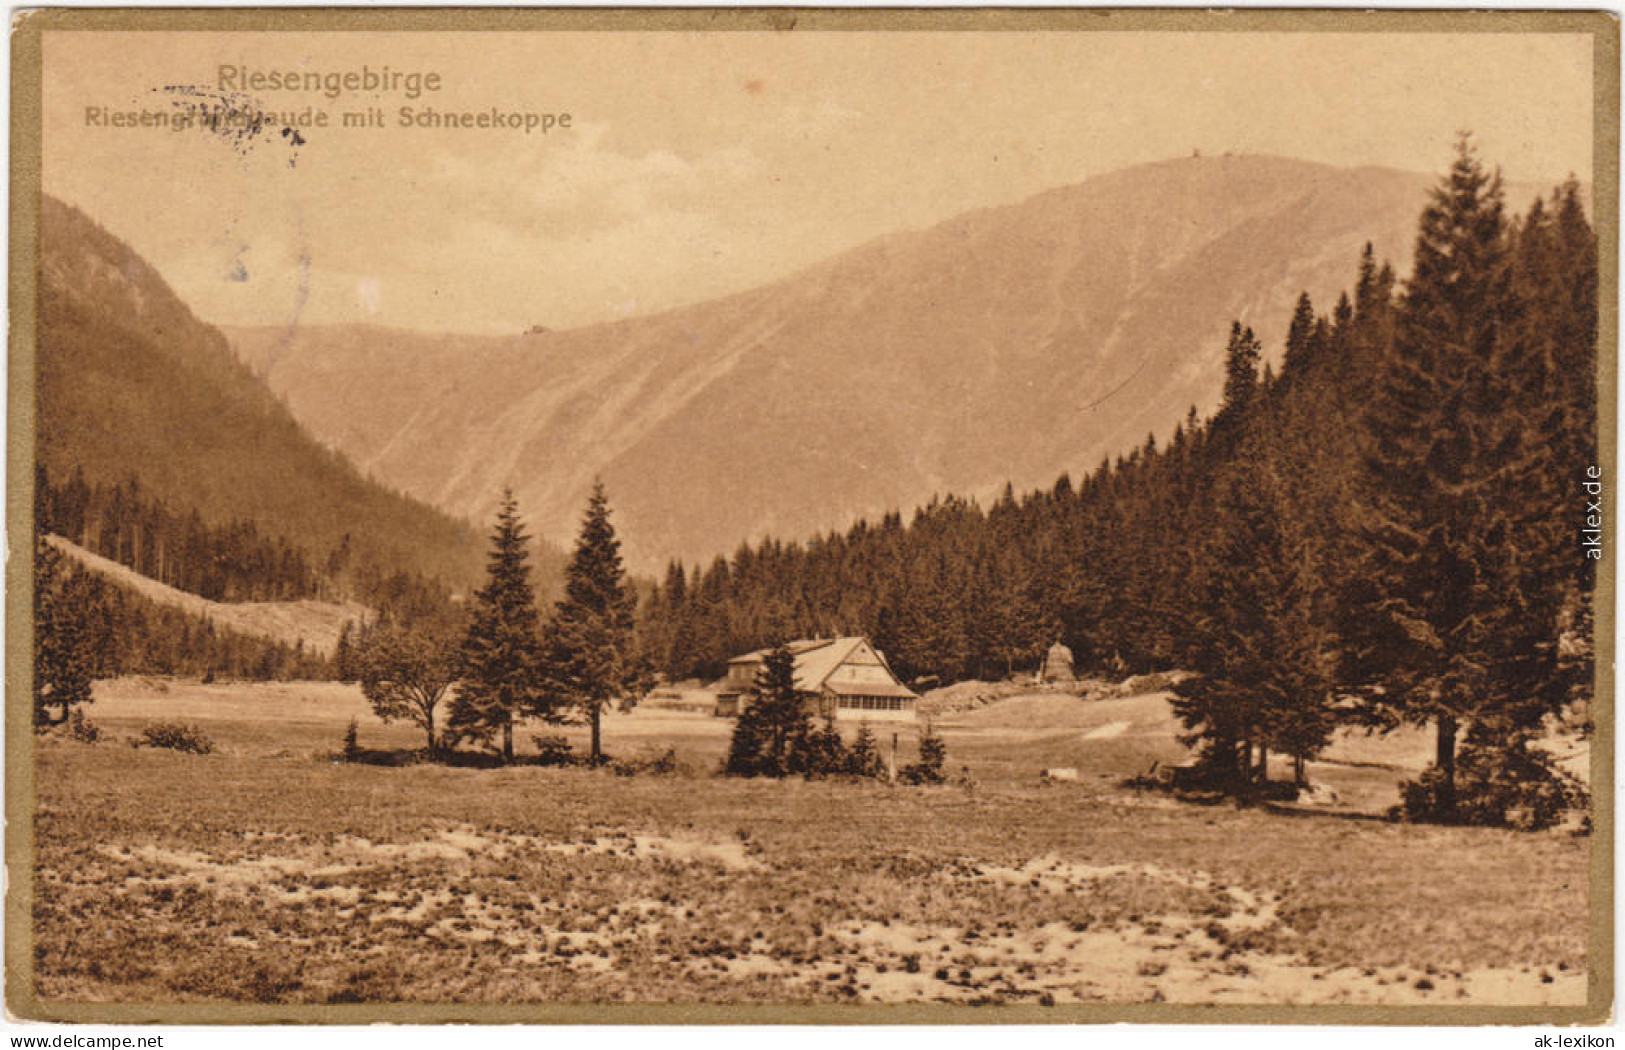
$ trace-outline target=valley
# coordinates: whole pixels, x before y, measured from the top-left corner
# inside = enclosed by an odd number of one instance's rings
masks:
[[[1004,207],[971,212],[929,229],[890,234],[800,273],[736,295],[618,322],[497,337],[412,332],[358,325],[227,328],[233,349],[316,437],[389,484],[465,521],[487,521],[503,485],[511,485],[542,537],[566,543],[590,481],[602,476],[618,509],[633,569],[653,576],[673,557],[699,563],[766,535],[807,536],[952,493],[990,500],[1004,486],[1045,487],[1170,432],[1193,405],[1204,416],[1217,404],[1228,319],[1241,317],[1259,333],[1276,363],[1295,300],[1303,290],[1329,312],[1368,242],[1404,272],[1429,177],[1377,168],[1339,169],[1271,156],[1172,159],[1113,173]]]
[[[94,746],[48,737],[39,748],[37,975],[44,1000],[259,1004],[261,1019],[300,1004],[379,1004],[502,1003],[518,1018],[566,1018],[576,1004],[747,1003],[976,1005],[1002,1019],[1089,1018],[1091,1008],[1130,1003],[1365,1007],[1582,1005],[1587,989],[1586,909],[1590,839],[1559,830],[1535,835],[1187,805],[1120,786],[1151,761],[1179,756],[1162,695],[1095,703],[1046,698],[1064,726],[1031,729],[1030,700],[1012,697],[942,730],[963,783],[928,789],[835,780],[746,781],[715,776],[730,722],[651,706],[611,720],[606,731],[617,755],[674,748],[680,764],[671,776],[618,777],[606,769],[381,767],[333,761],[346,722],[359,717],[367,747],[415,747],[410,727],[379,727],[354,687],[315,683],[249,685],[130,679],[100,683],[91,714],[107,736]],[[212,756],[129,748],[122,741],[157,719],[191,721],[219,744]],[[1362,777],[1394,778],[1410,769],[1339,765],[1335,750],[1314,774],[1353,791]],[[1042,784],[1038,770],[1064,762],[1080,769],[1078,783]],[[1478,917],[1466,925],[1442,921],[1464,910]]]

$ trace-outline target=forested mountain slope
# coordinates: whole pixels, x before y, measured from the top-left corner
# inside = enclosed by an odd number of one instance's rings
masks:
[[[344,456],[313,439],[261,381],[233,356],[221,332],[199,320],[153,268],[124,243],[73,207],[45,196],[41,205],[36,407],[37,461],[58,485],[79,473],[90,487],[137,483],[144,498],[176,518],[194,512],[210,527],[249,521],[262,535],[278,537],[322,567],[336,556],[350,568],[377,576],[400,572],[438,578],[454,588],[466,587],[480,572],[482,540],[474,527],[366,478]],[[138,529],[140,523],[96,521],[94,531]]]

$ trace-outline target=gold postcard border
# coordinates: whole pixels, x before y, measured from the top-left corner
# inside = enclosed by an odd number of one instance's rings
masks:
[[[1614,600],[1618,558],[1608,530],[1598,576],[1592,789],[1595,823],[1592,845],[1587,1003],[1573,1006],[1431,1006],[1092,1004],[1040,1006],[710,1004],[326,1005],[75,1003],[40,1000],[34,992],[32,917],[34,780],[31,688],[34,369],[41,143],[42,34],[47,31],[565,32],[572,31],[1051,31],[1584,33],[1593,37],[1594,223],[1599,239],[1599,459],[1604,471],[1605,530],[1617,522],[1617,480],[1608,474],[1617,446],[1619,167],[1619,20],[1607,11],[1428,11],[1125,9],[825,9],[821,8],[597,9],[382,8],[354,9],[99,9],[39,9],[14,15],[12,29],[7,464],[6,675],[6,1006],[16,1019],[114,1024],[394,1023],[707,1024],[1004,1024],[1104,1023],[1426,1025],[1602,1024],[1612,1018],[1614,979]]]

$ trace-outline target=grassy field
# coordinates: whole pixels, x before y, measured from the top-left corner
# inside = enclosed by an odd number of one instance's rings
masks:
[[[378,725],[353,687],[298,684],[257,686],[129,681],[103,684],[90,716],[111,738],[93,746],[47,739],[39,747],[35,964],[41,997],[63,1001],[436,1002],[757,1002],[1582,1004],[1586,999],[1588,839],[1563,832],[1522,834],[1192,806],[1118,787],[1122,777],[1182,756],[1161,696],[1091,703],[1049,697],[1006,700],[943,727],[951,764],[968,782],[934,789],[833,781],[756,782],[713,777],[731,724],[703,714],[650,710],[610,719],[605,740],[617,758],[674,747],[685,769],[676,775],[625,777],[583,768],[385,768],[332,762],[346,723],[357,716],[365,748],[412,748],[422,742],[410,727]],[[160,718],[197,722],[222,750],[204,757],[131,748],[122,741]],[[1347,797],[1391,802],[1401,770],[1389,765],[1315,765]],[[1053,765],[1077,768],[1079,781],[1045,785],[1036,774]],[[899,761],[913,760],[914,730],[901,730]],[[1426,743],[1386,744],[1400,758]]]

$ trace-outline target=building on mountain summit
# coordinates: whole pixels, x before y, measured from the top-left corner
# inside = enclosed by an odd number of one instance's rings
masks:
[[[879,651],[861,636],[831,639],[797,640],[786,645],[794,657],[796,688],[807,694],[810,713],[839,720],[915,721],[918,695],[900,682]],[[758,675],[772,649],[762,649],[733,658],[717,694],[716,714],[721,717],[735,717],[748,705]]]

